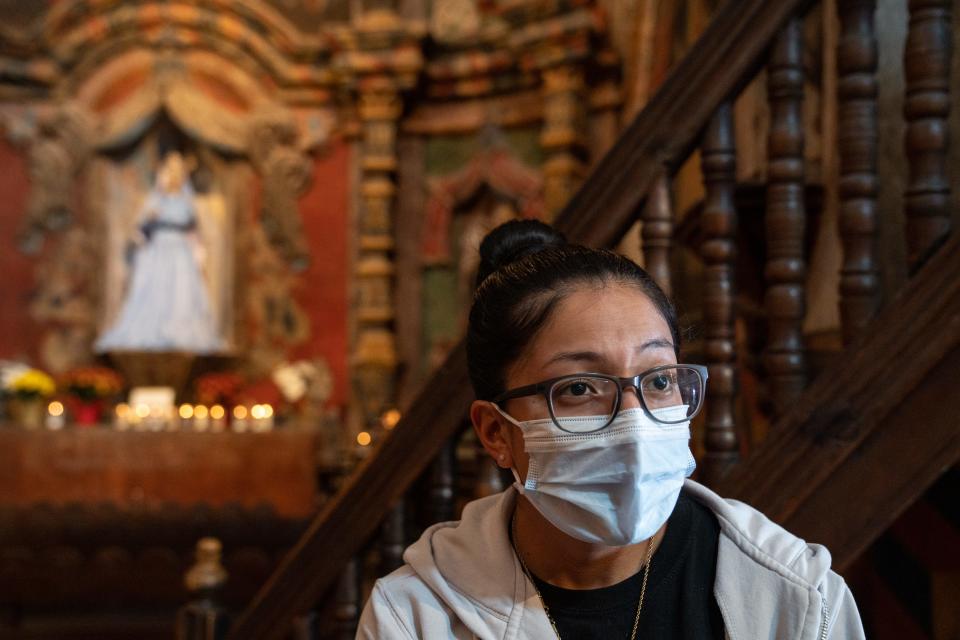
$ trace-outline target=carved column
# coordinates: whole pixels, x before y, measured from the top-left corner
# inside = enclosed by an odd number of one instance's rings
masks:
[[[767,259],[765,271],[767,286],[765,305],[768,316],[768,343],[764,357],[775,412],[779,415],[799,396],[805,385],[805,362],[801,326],[805,310],[804,289],[805,268],[804,249],[805,216],[804,193],[804,143],[802,111],[804,77],[802,63],[802,22],[793,17],[775,42],[769,65],[768,85],[771,108],[771,126],[768,148],[769,161],[766,221]]]
[[[918,267],[950,230],[950,191],[947,158],[949,136],[948,119],[950,108],[949,84],[952,48],[951,18],[952,0],[911,0],[909,32],[905,50],[905,66],[906,84],[905,115],[907,123],[905,147],[909,162],[909,178],[905,200],[907,232],[908,263],[911,270]]]
[[[732,108],[729,102],[721,105],[709,123],[702,148],[702,170],[706,187],[706,200],[702,221],[705,240],[701,249],[705,265],[704,300],[704,315],[706,335],[705,351],[709,370],[709,391],[706,409],[706,454],[702,478],[706,484],[714,484],[738,459],[738,440],[735,428],[736,354],[734,337],[736,241],[737,214],[734,203],[736,180],[736,150],[734,144]]]
[[[381,84],[376,90],[363,92],[360,96],[359,113],[363,126],[358,244],[358,255],[355,274],[356,292],[356,339],[352,360],[352,369],[355,406],[361,410],[363,428],[375,428],[383,411],[392,405],[394,393],[394,375],[397,364],[396,340],[393,326],[394,314],[393,283],[394,269],[393,206],[396,189],[394,179],[397,164],[396,149],[396,130],[401,108],[399,92]]]
[[[874,29],[875,0],[839,0],[837,7],[842,29],[837,50],[840,172],[839,190],[841,205],[839,220],[840,234],[844,248],[840,287],[840,305],[844,343],[848,343],[859,334],[876,312],[879,305],[879,272],[876,260],[878,179],[877,174],[877,46]]]
[[[543,165],[545,201],[551,216],[556,214],[569,200],[579,186],[585,172],[585,166],[582,160],[586,146],[585,134],[587,117],[585,87],[582,67],[577,64],[569,64],[543,70],[543,80],[544,122],[540,140],[547,157]]]

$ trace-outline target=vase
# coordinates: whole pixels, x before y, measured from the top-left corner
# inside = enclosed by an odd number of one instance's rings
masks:
[[[45,403],[43,398],[36,397],[26,398],[18,397],[14,396],[8,400],[8,408],[12,421],[22,428],[27,429],[40,429],[43,425],[45,414]]]
[[[103,404],[101,400],[76,400],[71,407],[71,411],[75,425],[88,427],[101,423]]]

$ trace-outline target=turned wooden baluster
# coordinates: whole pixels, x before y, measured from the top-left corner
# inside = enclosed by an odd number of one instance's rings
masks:
[[[950,230],[950,188],[947,168],[948,134],[948,119],[950,107],[949,82],[952,47],[951,24],[951,0],[910,0],[910,24],[905,53],[906,94],[904,111],[907,124],[905,147],[909,162],[909,178],[905,200],[908,261],[911,270],[916,270]]]
[[[775,412],[778,416],[798,397],[805,385],[805,363],[801,325],[805,309],[804,292],[805,265],[804,253],[805,210],[804,205],[804,143],[802,113],[804,75],[802,65],[802,22],[796,17],[790,20],[773,47],[768,74],[769,99],[771,104],[771,127],[768,145],[769,160],[766,221],[767,261],[765,271],[767,289],[765,302],[769,331],[764,361],[770,384],[770,392]]]
[[[348,640],[354,638],[359,620],[361,608],[361,573],[362,561],[358,556],[349,560],[345,566],[336,590],[333,615],[333,637],[339,640]]]
[[[736,238],[737,215],[734,203],[736,176],[736,153],[734,143],[732,110],[730,103],[723,103],[712,118],[706,131],[702,149],[702,170],[706,187],[706,201],[701,225],[706,239],[701,248],[705,265],[704,284],[704,312],[706,339],[705,350],[710,373],[708,398],[706,408],[706,452],[701,479],[708,485],[717,481],[738,459],[738,438],[735,430],[736,356],[734,337]]]
[[[405,501],[401,499],[387,514],[382,525],[379,544],[380,558],[380,575],[386,575],[403,565],[402,555],[406,546],[405,527]]]
[[[875,0],[839,0],[837,7],[841,25],[841,37],[837,48],[840,173],[839,188],[840,202],[839,228],[843,247],[843,260],[840,285],[840,305],[844,343],[849,344],[862,330],[879,308],[879,272],[876,260],[877,230],[877,147],[878,141],[877,118],[877,44],[874,29]]]
[[[641,249],[643,253],[645,269],[669,297],[671,291],[670,266],[670,254],[673,231],[673,217],[669,189],[669,179],[666,173],[662,173],[656,180],[641,217],[642,222],[641,235]]]
[[[429,497],[429,511],[430,523],[442,522],[454,519],[455,475],[455,453],[456,439],[451,439],[441,449],[431,467]]]

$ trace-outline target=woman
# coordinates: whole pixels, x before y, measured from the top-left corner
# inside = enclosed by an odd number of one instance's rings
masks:
[[[96,351],[178,351],[196,353],[212,353],[223,349],[223,342],[215,328],[207,289],[202,274],[202,247],[197,236],[193,189],[190,183],[183,157],[177,151],[165,155],[157,174],[157,185],[148,196],[140,216],[138,247],[133,256],[130,281],[124,303],[113,326],[101,336],[96,345]]]
[[[680,339],[675,312],[667,297],[642,269],[621,255],[569,245],[551,228],[535,221],[509,222],[490,233],[481,246],[481,266],[467,334],[468,367],[477,398],[469,413],[480,441],[499,466],[510,470],[517,482],[503,493],[467,504],[460,521],[435,525],[404,553],[405,566],[377,582],[361,620],[358,638],[733,638],[863,638],[863,631],[852,595],[840,577],[831,571],[827,549],[799,540],[746,505],[726,500],[687,478],[696,466],[689,449],[689,420],[701,409],[707,369],[678,363]]]

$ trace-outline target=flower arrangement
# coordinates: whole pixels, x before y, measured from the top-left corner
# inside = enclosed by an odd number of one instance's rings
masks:
[[[37,399],[52,396],[56,389],[56,385],[52,377],[39,369],[25,368],[19,371],[11,372],[9,376],[5,376],[4,385],[4,390],[12,396],[22,399]]]
[[[211,372],[199,376],[194,383],[194,387],[196,402],[205,405],[213,405],[217,404],[231,406],[236,403],[237,395],[244,383],[243,377],[236,373],[230,372]]]
[[[123,389],[123,381],[119,374],[110,368],[99,366],[91,366],[73,369],[62,376],[61,381],[61,389],[83,401],[90,402],[110,398],[118,395]]]

